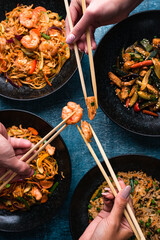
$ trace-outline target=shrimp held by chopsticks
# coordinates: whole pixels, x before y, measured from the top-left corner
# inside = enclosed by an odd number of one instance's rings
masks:
[[[92,131],[91,131],[89,123],[86,121],[82,121],[81,119],[81,129],[85,137],[88,142],[91,142],[91,138],[93,137]]]
[[[65,122],[69,125],[73,124],[73,125],[79,122],[81,119],[83,115],[83,109],[80,107],[81,106],[73,102],[69,102],[68,101],[67,106],[65,106],[62,110],[62,117],[63,121],[65,119],[75,111],[75,115],[74,113],[73,116],[67,120],[69,121]]]

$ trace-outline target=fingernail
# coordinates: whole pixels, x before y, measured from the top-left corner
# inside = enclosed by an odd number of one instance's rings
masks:
[[[109,188],[104,188],[105,191],[111,192],[111,189]]]
[[[122,192],[121,195],[122,198],[127,199],[129,197],[131,190],[131,185],[130,187],[129,185],[125,187]]]
[[[31,171],[28,177],[34,176],[33,175],[35,172],[32,168]]]
[[[71,35],[70,33],[66,40],[66,43],[69,44],[73,43],[73,42],[75,39],[75,35],[71,33]]]
[[[103,196],[107,198],[107,196],[111,193],[107,192],[103,192],[105,193],[102,193],[102,197]]]
[[[120,177],[118,177],[118,181],[121,181],[123,179]]]

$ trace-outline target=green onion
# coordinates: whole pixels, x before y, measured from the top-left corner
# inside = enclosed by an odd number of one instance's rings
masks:
[[[156,186],[156,190],[159,190],[159,188],[160,187]]]
[[[30,208],[28,202],[23,198],[19,196],[17,198],[20,202],[24,203],[27,209],[29,209]]]
[[[100,208],[98,207],[97,206],[97,211],[100,212]]]
[[[6,184],[6,188],[9,188],[11,185],[10,184]]]
[[[41,36],[46,39],[49,40],[52,38],[48,35],[44,33],[41,33]]]
[[[90,218],[88,219],[93,220],[93,217],[91,216],[88,217]]]
[[[145,225],[147,228],[150,227],[151,223],[147,222]]]
[[[160,210],[158,210],[159,215],[160,214]]]
[[[145,191],[148,192],[150,190],[146,188]]]
[[[60,21],[63,17],[64,16],[58,16],[59,20]]]
[[[140,224],[144,224],[144,221],[140,220],[139,222]]]
[[[91,106],[94,106],[96,104],[93,102],[92,101]]]
[[[92,207],[90,203],[88,206],[88,209],[91,209]]]
[[[136,179],[134,182],[135,185],[138,185],[138,181]]]
[[[160,233],[160,229],[157,229],[157,232]]]
[[[134,184],[133,179],[130,179],[131,192],[132,194],[134,191]]]
[[[37,171],[35,171],[33,176],[35,176],[37,173]]]
[[[155,202],[152,198],[151,203],[154,204],[155,204]]]
[[[59,184],[59,182],[57,182],[51,187],[50,192],[50,196]]]

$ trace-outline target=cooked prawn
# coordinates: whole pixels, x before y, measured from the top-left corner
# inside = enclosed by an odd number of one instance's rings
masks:
[[[48,144],[45,149],[46,149],[46,150],[50,156],[54,155],[55,151],[55,147],[54,147],[49,144]]]
[[[40,41],[40,33],[37,29],[33,29],[28,33],[31,35],[28,35],[24,36],[21,40],[22,45],[26,48],[32,50],[36,49],[37,48]]]
[[[0,51],[1,53],[4,49],[5,51],[6,43],[6,39],[4,37],[0,37]]]
[[[43,54],[44,58],[49,59],[50,59],[51,56],[55,56],[57,53],[58,49],[54,44],[52,41],[44,41],[39,45],[39,49],[42,53],[43,51]]]
[[[81,129],[85,137],[88,142],[91,142],[91,139],[93,135],[88,122],[86,121],[82,121],[81,119]]]
[[[95,97],[91,96],[93,97],[88,97],[86,98],[86,102],[88,113],[89,119],[92,120],[93,120],[96,114],[96,110],[97,110],[95,102]]]
[[[28,28],[30,28],[35,27],[35,26],[38,21],[38,18],[41,11],[46,12],[46,9],[40,6],[38,7],[36,7],[32,12],[31,9],[27,9],[20,14],[20,23],[24,26]]]
[[[63,121],[65,119],[75,111],[75,113],[66,123],[70,125],[70,124],[74,124],[73,125],[79,122],[81,119],[83,115],[83,109],[80,107],[81,106],[73,102],[69,102],[68,101],[67,106],[65,106],[62,110],[62,117]]]

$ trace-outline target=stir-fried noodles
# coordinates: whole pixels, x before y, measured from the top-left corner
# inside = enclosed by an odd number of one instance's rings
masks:
[[[10,12],[6,13],[6,19],[0,23],[0,73],[5,75],[6,81],[19,88],[24,84],[34,89],[40,89],[46,86],[46,84],[52,85],[53,78],[57,75],[66,61],[70,56],[70,51],[68,46],[65,41],[65,21],[57,14],[40,6],[33,9],[33,5],[29,6],[20,5],[18,6]]]
[[[154,181],[152,177],[148,177],[145,173],[141,172],[130,172],[126,173],[124,172],[120,172],[119,171],[118,176],[122,178],[127,185],[131,184],[131,195],[133,200],[133,204],[135,212],[136,217],[138,221],[147,240],[156,240],[160,239],[160,182],[155,179]],[[92,221],[103,208],[103,199],[101,195],[102,192],[105,192],[103,188],[108,187],[108,186],[106,182],[104,182],[96,191],[91,198],[90,202],[88,206],[88,212],[90,221]]]
[[[45,203],[48,199],[48,198],[52,193],[58,185],[58,182],[55,182],[55,177],[58,173],[58,165],[56,161],[52,155],[54,154],[55,148],[50,145],[47,145],[46,149],[40,152],[36,159],[32,160],[31,165],[35,172],[33,176],[24,180],[13,181],[9,184],[7,184],[5,188],[0,192],[0,209],[6,209],[10,211],[14,211],[19,209],[22,210],[27,210],[33,205],[37,203]],[[29,127],[28,129],[24,129],[21,125],[19,127],[13,126],[8,129],[8,135],[12,137],[20,138],[24,138],[30,140],[34,144],[41,140],[41,138],[36,130],[36,129]]]

